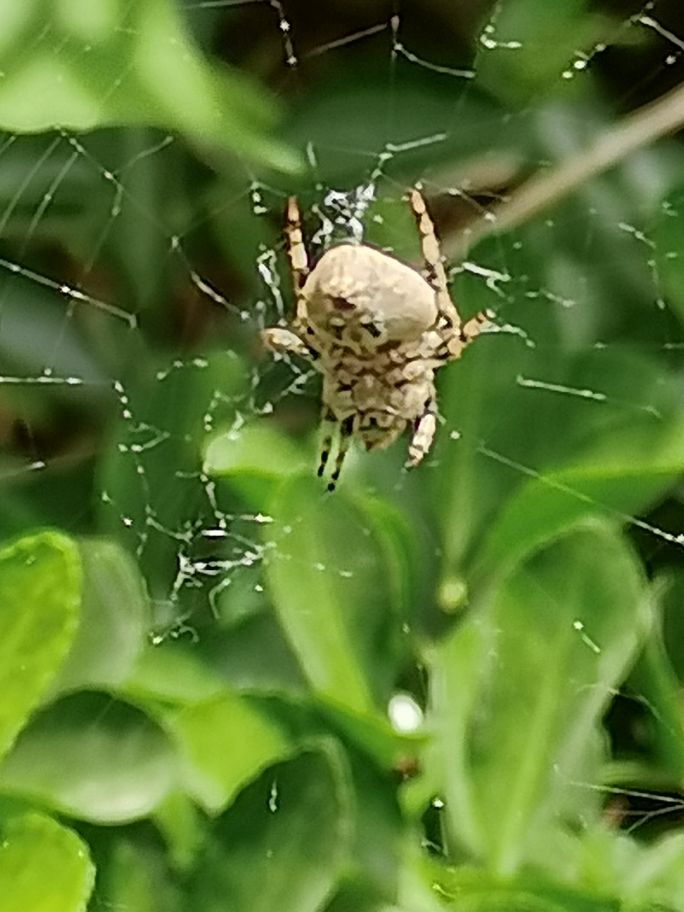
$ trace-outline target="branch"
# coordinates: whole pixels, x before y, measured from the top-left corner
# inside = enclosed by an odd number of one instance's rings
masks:
[[[461,259],[482,239],[493,234],[501,233],[524,223],[537,214],[572,193],[590,179],[613,167],[634,152],[684,127],[684,85],[680,85],[653,102],[637,110],[599,136],[585,152],[560,164],[553,170],[535,175],[513,192],[506,201],[492,207],[477,221],[453,238],[447,238],[443,246],[446,260]]]

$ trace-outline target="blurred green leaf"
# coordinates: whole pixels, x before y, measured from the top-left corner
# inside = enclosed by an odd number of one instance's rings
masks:
[[[267,581],[277,614],[308,680],[317,693],[347,709],[372,714],[377,699],[385,698],[397,672],[398,641],[394,615],[395,607],[386,583],[390,571],[385,549],[390,543],[379,538],[372,516],[345,501],[343,495],[325,496],[314,478],[293,478],[280,487],[269,509],[274,521],[265,527]]]
[[[347,754],[351,769],[356,813],[350,867],[347,877],[358,888],[362,885],[379,899],[391,902],[397,901],[398,874],[405,837],[403,822],[397,801],[396,791],[391,772],[380,770],[363,755],[350,750]]]
[[[667,426],[663,429],[668,439],[660,439],[656,436],[617,440],[613,457],[607,452],[565,469],[545,472],[523,485],[507,503],[489,532],[477,557],[476,573],[486,576],[505,567],[529,551],[552,539],[566,528],[598,513],[615,517],[629,524],[641,509],[669,487],[684,466],[684,424],[680,427]]]
[[[215,814],[225,809],[244,785],[255,778],[262,770],[290,752],[292,748],[283,732],[243,696],[225,691],[220,697],[174,711],[166,715],[165,724],[180,749],[181,775],[185,787],[208,812]]]
[[[644,585],[636,558],[621,538],[606,525],[595,522],[549,546],[526,563],[518,566],[442,645],[436,657],[432,693],[439,753],[453,838],[464,842],[496,872],[507,876],[518,869],[532,840],[539,839],[562,807],[570,820],[582,801],[585,749],[617,684],[621,681],[644,635],[648,619]],[[589,771],[589,781],[595,781],[599,770]]]
[[[459,176],[470,173],[474,158],[482,169],[483,158],[494,158],[500,148],[515,159],[523,136],[520,122],[510,121],[504,137],[499,127],[501,113],[494,101],[482,92],[462,91],[469,84],[470,56],[451,49],[453,55],[450,62],[464,73],[462,81],[427,79],[416,70],[393,84],[392,144],[402,155],[386,157],[378,183],[386,176],[406,186],[418,180],[426,171],[440,165],[451,172],[456,166]],[[359,149],[382,149],[387,141],[387,93],[385,87],[356,67],[325,71],[303,103],[295,109],[286,126],[286,137],[298,149],[310,142],[316,149],[317,176],[328,187],[354,187],[368,178],[359,168]],[[368,220],[368,232],[372,241],[389,240],[385,230]],[[449,130],[447,125],[456,125],[453,105],[455,84],[459,102],[458,122],[468,124],[468,130]],[[416,235],[413,229],[410,236],[412,247],[398,251],[407,260],[417,260]],[[302,193],[311,194],[311,180],[300,179]],[[415,143],[416,136],[430,138],[431,142]],[[334,133],[336,140],[332,145],[328,138]],[[381,206],[385,194],[379,193]],[[403,200],[400,208],[409,209]],[[439,180],[445,187],[449,180]],[[348,116],[353,109],[355,116]]]
[[[387,570],[387,585],[397,620],[404,619],[407,623],[413,620],[413,614],[418,615],[419,601],[422,594],[421,587],[423,567],[419,564],[424,552],[419,544],[416,530],[411,523],[412,516],[403,513],[391,503],[384,499],[366,496],[358,499],[357,503],[373,520],[374,530],[383,549]]]
[[[620,897],[620,912],[647,912],[651,910],[679,910],[684,892],[684,867],[682,863],[684,847],[681,833],[670,833],[648,843],[611,828],[604,820],[566,838],[564,846],[547,846],[542,867],[550,871],[560,871],[560,864],[549,857],[551,851],[560,850],[564,856],[561,862],[567,865],[562,880],[569,880],[579,888],[592,892]]]
[[[142,652],[135,668],[125,687],[125,691],[135,700],[181,704],[201,702],[216,696],[223,690],[223,681],[203,659],[198,652],[187,648],[181,643],[170,641],[164,641],[158,644],[148,644]]]
[[[681,214],[684,207],[684,187],[678,186],[673,189],[661,203],[660,210],[652,229],[652,235],[662,289],[667,295],[667,304],[673,308],[679,317],[680,324],[684,324],[684,219]]]
[[[510,0],[496,8],[484,25],[479,38],[477,65],[478,83],[509,103],[524,103],[553,87],[563,87],[561,76],[567,71],[569,80],[578,71],[585,68],[586,62],[582,49],[590,50],[608,30],[610,24],[607,18],[592,11],[587,0],[566,0],[561,4],[551,6],[543,0]]]
[[[485,577],[558,534],[563,527],[595,514],[628,521],[658,499],[680,473],[684,464],[684,413],[676,372],[665,372],[657,360],[634,350],[597,351],[559,359],[552,346],[545,351],[528,348],[518,340],[497,333],[478,340],[459,363],[446,371],[439,399],[449,426],[456,429],[452,436],[441,433],[435,447],[441,470],[431,479],[434,501],[441,521],[445,569],[458,572],[472,560],[474,576]],[[481,293],[473,303],[491,305],[491,301]]]
[[[285,636],[272,611],[247,618],[224,631],[214,631],[211,636],[203,639],[199,648],[206,664],[231,688],[259,692],[300,694],[307,691],[306,680]]]
[[[67,659],[60,672],[56,686],[58,690],[72,690],[78,688],[103,688],[119,685],[127,678],[143,647],[150,622],[148,601],[138,569],[132,558],[115,543],[103,540],[84,540],[79,546],[83,569],[83,596],[79,628]]]
[[[625,866],[618,874],[623,877],[624,893],[631,901],[643,903],[646,910],[649,904],[660,903],[664,905],[670,904],[673,909],[681,909],[684,895],[684,835],[679,831],[663,836],[651,845],[641,847],[640,857],[629,867]]]
[[[156,827],[162,835],[166,844],[171,865],[181,871],[188,871],[192,866],[202,842],[207,822],[205,816],[194,802],[185,792],[178,791],[170,793],[154,812],[153,820]]]
[[[152,841],[150,834],[123,832],[114,829],[106,843],[106,849],[98,858],[98,869],[96,901],[99,906],[110,909],[121,909],[127,912],[184,912],[181,902],[180,889],[175,883],[169,863],[160,841]]]
[[[308,467],[308,457],[290,439],[272,427],[262,424],[250,424],[224,433],[210,440],[204,456],[204,470],[209,476],[226,478],[253,509],[262,509],[273,494],[278,482],[291,475],[299,473]]]
[[[655,609],[655,617],[642,652],[629,680],[630,687],[649,712],[649,727],[652,732],[653,754],[660,771],[669,774],[676,785],[684,780],[684,717],[681,700],[681,684],[671,664],[666,647],[663,632],[663,607],[670,581],[661,578],[652,586],[652,599]]]
[[[414,762],[421,746],[427,735],[422,732],[414,734],[400,734],[393,729],[388,719],[383,715],[360,712],[322,697],[316,703],[329,723],[348,738],[361,750],[371,755],[379,765],[386,769],[391,769],[397,766],[401,767],[403,762]]]
[[[680,648],[684,640],[684,569],[675,565],[668,569],[663,581],[662,600],[663,611],[662,620],[662,626],[663,644],[666,649],[668,661],[680,682],[684,679],[684,651]]]
[[[77,321],[65,319],[64,300],[56,300],[53,292],[22,276],[11,275],[6,281],[11,289],[11,295],[5,290],[2,306],[3,330],[0,339],[0,369],[5,373],[31,378],[40,376],[49,364],[55,377],[74,378],[74,383],[58,383],[43,394],[63,403],[80,404],[82,408],[102,407],[103,402],[112,401],[110,380],[105,370],[96,362],[88,339]],[[60,339],[60,345],[55,345],[55,338]],[[116,331],[110,329],[112,340]]]
[[[73,641],[78,623],[81,592],[81,568],[77,546],[67,536],[54,532],[42,532],[19,540],[0,551],[0,687],[2,694],[0,709],[0,756],[6,752],[27,720],[30,712],[40,701],[56,676]]]
[[[235,802],[218,821],[189,889],[189,907],[201,909],[205,912],[224,912],[227,901],[231,908],[253,912],[317,912],[338,883],[349,857],[353,832],[353,808],[350,781],[343,753],[331,742],[326,742],[318,748],[309,750],[270,769],[241,793]]]
[[[42,712],[23,732],[13,749],[0,766],[0,792],[23,797],[67,815],[102,824],[116,824],[144,817],[157,807],[177,781],[177,761],[169,740],[156,724],[136,709],[103,694],[83,692],[61,700]]]
[[[338,892],[330,903],[325,906],[325,912],[396,912],[398,907],[393,903],[391,904],[377,897],[372,890],[360,888],[354,885],[346,885]]]
[[[158,361],[151,358],[139,380],[126,388],[123,412],[117,432],[116,444],[105,450],[100,465],[100,485],[103,492],[101,523],[120,539],[127,548],[136,553],[140,570],[146,582],[154,610],[153,626],[164,629],[172,626],[188,606],[182,601],[187,592],[173,590],[183,577],[179,572],[179,541],[166,531],[185,528],[181,563],[189,575],[189,599],[197,595],[192,575],[193,557],[205,562],[207,553],[218,559],[225,555],[230,563],[232,537],[216,541],[203,535],[203,529],[216,527],[219,518],[202,476],[201,455],[210,427],[230,425],[247,390],[248,374],[243,361],[233,352],[221,351],[160,367]],[[240,557],[244,556],[244,546],[236,550]]]
[[[497,878],[487,871],[464,866],[438,869],[433,866],[429,869],[434,880],[439,886],[439,894],[448,901],[448,907],[456,912],[620,912],[623,908],[618,898],[576,890],[537,877],[524,875],[510,879]]]
[[[98,0],[86,6],[74,0],[65,0],[53,8],[35,4],[14,33],[14,40],[0,45],[0,65],[5,75],[0,93],[0,124],[9,131],[30,132],[59,128],[86,131],[109,125],[147,125],[184,132],[203,142],[212,141],[257,161],[287,171],[298,170],[299,157],[268,133],[275,120],[275,101],[249,77],[238,70],[207,62],[191,39],[180,10],[169,0],[146,0],[133,6],[118,0]],[[40,40],[47,30],[54,36],[50,43]]]
[[[50,818],[36,813],[29,813],[0,823],[0,912],[84,912],[93,887],[95,872],[85,843],[72,831],[60,825]]]

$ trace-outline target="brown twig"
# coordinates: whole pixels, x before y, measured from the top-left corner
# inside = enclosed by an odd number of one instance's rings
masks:
[[[634,152],[684,127],[684,83],[655,101],[637,110],[600,135],[585,152],[559,164],[552,170],[535,175],[513,192],[506,201],[492,207],[475,222],[459,234],[444,240],[443,247],[445,256],[448,260],[464,258],[479,241],[488,236],[501,233],[520,225],[573,192],[588,180],[618,164]]]

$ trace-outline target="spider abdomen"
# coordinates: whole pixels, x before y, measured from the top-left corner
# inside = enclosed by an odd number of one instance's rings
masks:
[[[307,278],[303,288],[308,320],[314,329],[330,335],[341,343],[371,351],[385,343],[416,340],[437,320],[437,309],[433,289],[415,269],[387,254],[366,245],[341,244],[326,251]]]

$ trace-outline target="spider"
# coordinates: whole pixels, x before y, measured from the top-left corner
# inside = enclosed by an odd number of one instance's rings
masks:
[[[422,194],[415,188],[409,192],[408,200],[416,221],[424,263],[423,274],[395,257],[365,244],[343,243],[327,250],[310,270],[302,233],[300,212],[296,196],[289,197],[286,208],[285,236],[296,301],[296,315],[289,327],[270,327],[262,331],[263,344],[275,353],[290,353],[308,360],[323,374],[322,411],[323,438],[318,475],[323,477],[336,439],[337,451],[327,489],[334,490],[352,438],[357,437],[367,450],[382,449],[392,444],[409,425],[412,432],[406,464],[407,469],[418,465],[430,449],[435,434],[437,417],[434,372],[446,362],[459,358],[467,345],[485,328],[492,314],[486,310],[463,323],[450,297],[440,247]]]

